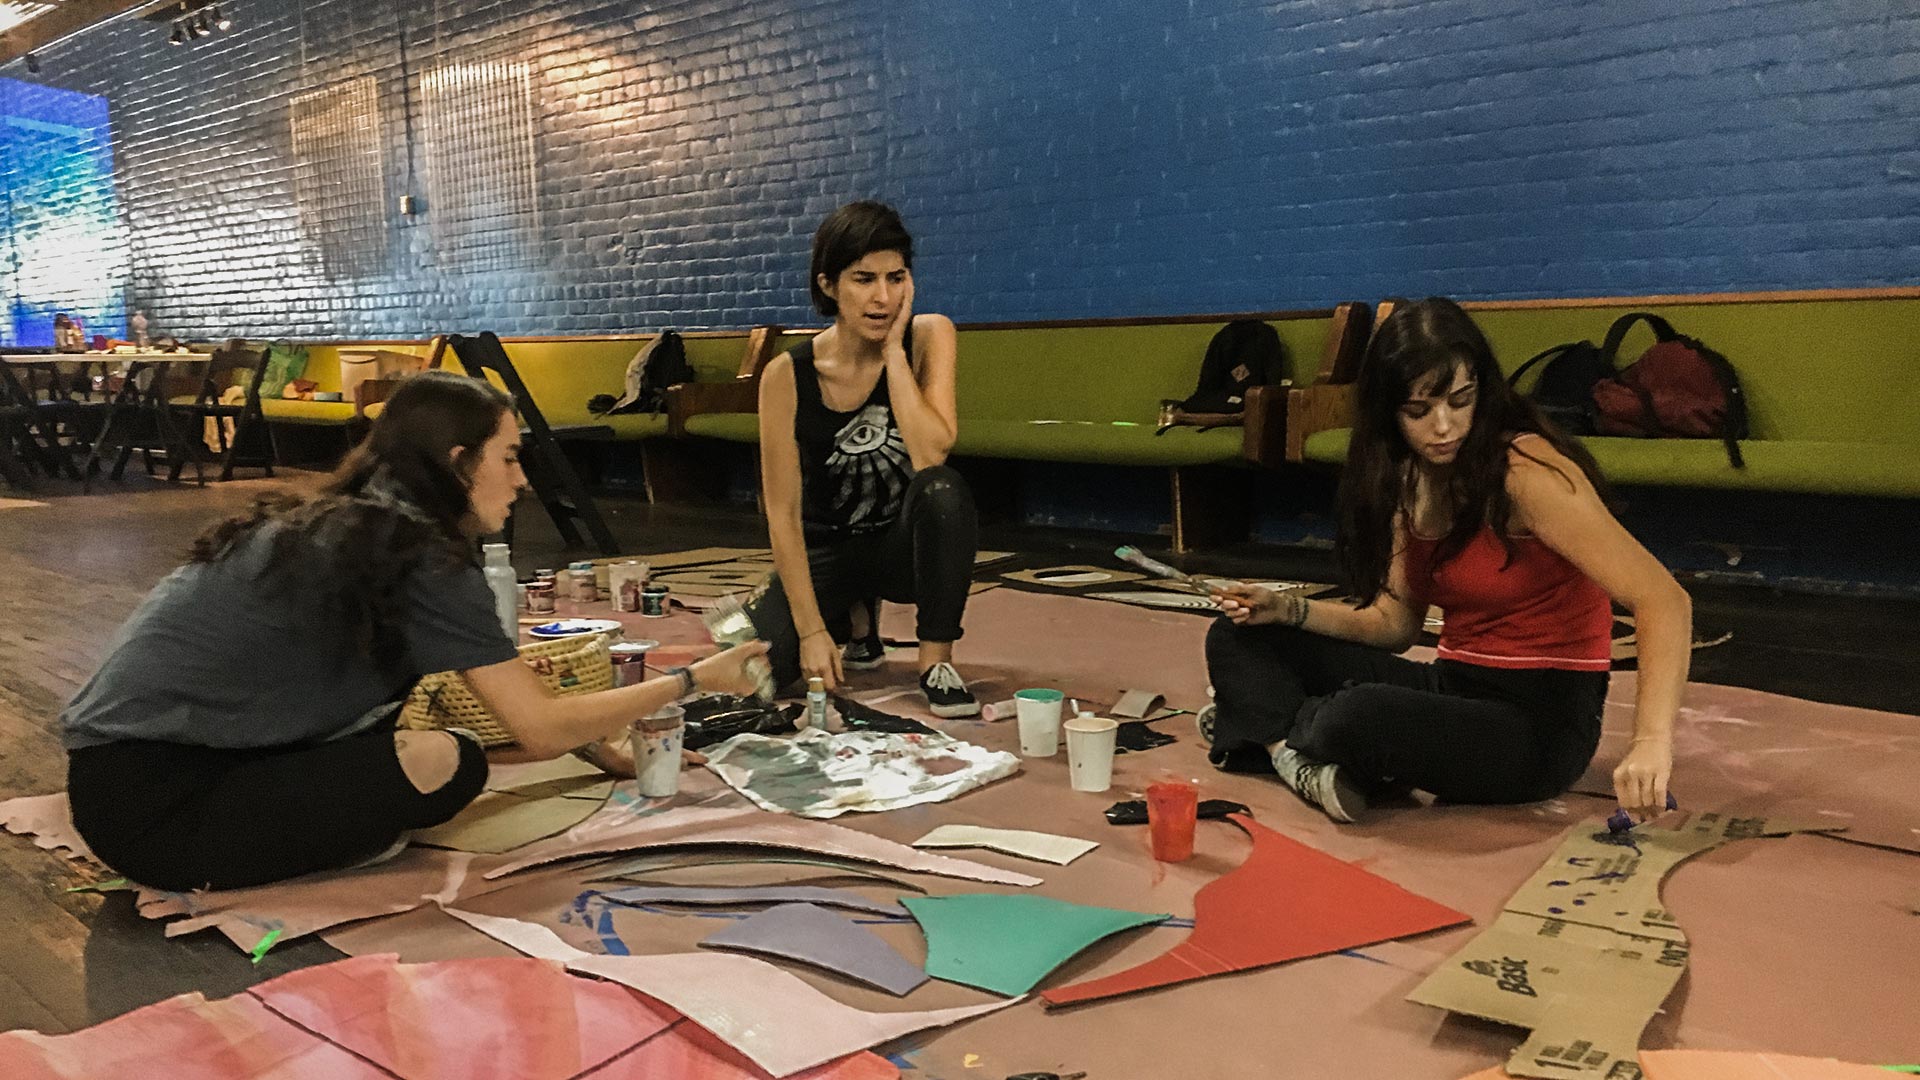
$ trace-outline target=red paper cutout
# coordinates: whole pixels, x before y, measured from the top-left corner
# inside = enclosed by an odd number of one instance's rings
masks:
[[[617,984],[573,975],[554,962],[527,958],[487,958],[402,966],[390,954],[355,958],[290,973],[231,998],[208,1002],[197,995],[182,995],[67,1036],[46,1036],[21,1030],[0,1035],[0,1074],[12,1080],[151,1080],[191,1076],[198,1080],[256,1080],[316,1076],[339,1080],[389,1080],[393,1077],[460,1077],[464,1080],[637,1080],[670,1076],[680,1080],[769,1080],[767,1073],[673,1009]],[[899,1069],[877,1055],[865,1051],[795,1074],[792,1080],[899,1080]]]
[[[1470,922],[1469,916],[1404,890],[1395,884],[1236,814],[1228,818],[1252,836],[1253,850],[1243,865],[1204,886],[1195,896],[1195,928],[1187,939],[1153,960],[1112,975],[1046,991],[1041,995],[1050,1009],[1336,952]]]

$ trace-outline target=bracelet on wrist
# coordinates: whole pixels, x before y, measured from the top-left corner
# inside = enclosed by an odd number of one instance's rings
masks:
[[[690,668],[686,666],[675,666],[667,669],[665,674],[675,677],[679,680],[679,693],[675,696],[684,697],[691,695],[698,687],[697,681]]]

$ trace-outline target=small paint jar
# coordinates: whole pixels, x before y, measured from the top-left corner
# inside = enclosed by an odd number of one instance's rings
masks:
[[[667,616],[668,587],[664,584],[650,583],[641,590],[641,605],[640,612],[643,617],[660,618]]]
[[[527,590],[528,612],[532,615],[549,615],[555,612],[556,599],[555,588],[551,581],[536,580]]]
[[[555,584],[556,580],[556,572],[552,569],[537,569],[534,573],[534,579],[536,583],[543,583],[551,585]]]
[[[599,595],[593,569],[589,567],[569,569],[569,597],[577,603],[593,603],[598,601]]]
[[[609,647],[609,656],[613,666],[613,679],[616,687],[638,684],[646,679],[646,654],[657,643],[650,641],[617,642]]]

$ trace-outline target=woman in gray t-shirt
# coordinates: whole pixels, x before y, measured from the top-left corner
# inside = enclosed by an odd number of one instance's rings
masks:
[[[208,531],[194,545],[192,560],[158,585],[116,635],[107,660],[60,716],[75,826],[98,858],[135,882],[167,889],[243,887],[364,860],[392,848],[407,830],[446,822],[478,794],[486,781],[488,756],[474,739],[446,732],[394,731],[396,708],[422,674],[458,669],[518,742],[493,760],[541,760],[584,747],[609,771],[631,771],[631,761],[604,740],[695,688],[751,693],[743,666],[765,646],[742,646],[647,682],[596,694],[556,698],[518,657],[473,554],[474,540],[502,529],[525,479],[518,461],[520,431],[508,398],[485,381],[433,370],[404,381],[367,437],[313,499],[277,495]]]

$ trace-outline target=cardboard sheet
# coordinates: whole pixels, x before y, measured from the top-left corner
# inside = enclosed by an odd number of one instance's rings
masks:
[[[607,901],[630,906],[652,905],[739,906],[774,904],[811,904],[891,916],[903,916],[908,913],[898,903],[874,900],[852,890],[801,886],[727,887],[635,886],[601,893]]]
[[[906,898],[902,901],[927,934],[928,947],[927,973],[934,977],[1010,996],[1025,995],[1055,968],[1097,941],[1125,930],[1161,922],[1171,915],[1142,913],[1073,903],[1031,894],[971,894]]]
[[[1071,565],[1006,572],[1001,574],[1002,579],[1051,588],[1073,589],[1097,585],[1112,585],[1142,580],[1145,575],[1115,568],[1084,565]]]
[[[1099,847],[1098,842],[1034,831],[1003,829],[961,824],[941,825],[912,843],[915,848],[982,848],[1057,865],[1066,865]]]
[[[1598,820],[1576,826],[1541,868],[1514,895],[1492,924],[1444,962],[1408,996],[1409,1000],[1528,1029],[1532,1034],[1510,1057],[1505,1068],[1512,1076],[1612,1078],[1634,1067],[1642,1031],[1670,993],[1688,964],[1689,943],[1658,895],[1661,879],[1683,860],[1732,840],[1805,831],[1790,823],[1695,812],[1663,825],[1634,828],[1623,845]]]
[[[615,779],[589,764],[568,756],[541,763],[493,766],[485,791],[447,823],[414,833],[412,843],[476,853],[503,853],[563,832],[585,820],[602,807],[615,790]]]
[[[1832,1060],[1771,1054],[1690,1050],[1643,1051],[1639,1056],[1644,1080],[1889,1080],[1893,1074],[1882,1068]]]
[[[1012,1001],[925,1012],[871,1013],[839,1003],[776,966],[748,957],[705,953],[644,956],[597,956],[572,948],[544,926],[450,909],[448,913],[528,955],[564,962],[569,969],[618,982],[669,1005],[725,1041],[775,1077],[785,1077],[914,1032],[955,1023],[1003,1008]]]
[[[1254,848],[1242,866],[1204,886],[1195,897],[1195,927],[1189,938],[1158,958],[1125,971],[1043,993],[1049,1008],[1071,1005],[1368,945],[1468,922],[1466,915],[1405,890],[1387,880],[1299,843],[1236,813],[1229,818],[1253,838]]]
[[[531,845],[511,861],[484,872],[490,880],[557,860],[590,854],[668,847],[756,846],[814,852],[941,876],[1020,886],[1038,885],[1038,878],[959,859],[920,852],[905,845],[832,824],[741,807],[679,806],[672,813],[630,814],[611,807],[563,835]]]
[[[783,958],[834,972],[899,997],[907,994],[928,980],[928,974],[870,931],[813,903],[790,903],[776,906],[714,933],[701,942],[702,946]]]

